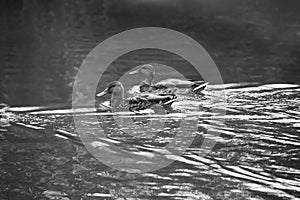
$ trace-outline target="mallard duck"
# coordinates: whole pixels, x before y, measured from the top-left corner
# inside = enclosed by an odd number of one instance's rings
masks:
[[[194,92],[199,94],[200,93],[205,89],[208,84],[207,82],[203,81],[186,80],[176,79],[168,79],[160,81],[154,84],[153,83],[154,76],[155,72],[154,67],[150,64],[146,64],[138,66],[138,69],[133,71],[129,72],[130,75],[137,74],[141,74],[145,75],[146,78],[140,83],[139,88],[140,92],[150,92],[153,90],[167,90],[176,88],[187,89],[192,89],[193,91]]]
[[[114,81],[110,83],[109,83],[104,91],[100,92],[95,96],[100,97],[109,94],[111,95],[111,98],[109,107],[112,108],[120,110],[127,110],[135,112],[136,111],[146,109],[150,107],[155,104],[159,104],[161,105],[166,109],[168,109],[173,102],[177,100],[177,96],[173,94],[140,94],[131,98],[127,99],[124,98],[124,88],[122,83],[118,81]]]

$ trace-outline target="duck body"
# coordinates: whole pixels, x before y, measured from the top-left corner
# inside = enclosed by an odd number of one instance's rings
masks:
[[[112,109],[115,109],[119,111],[133,111],[133,112],[146,109],[151,107],[152,105],[159,104],[163,106],[166,109],[170,108],[170,106],[177,98],[177,96],[173,94],[153,94],[149,93],[143,94],[139,94],[133,97],[126,99],[124,97],[124,90],[123,86],[120,82],[116,81],[109,83],[106,89],[102,92],[97,94],[97,98],[108,94],[111,94],[111,98],[109,107]],[[104,106],[107,107],[109,106]]]
[[[129,103],[129,110],[133,111],[134,110],[139,110],[146,109],[152,106],[153,105],[158,104],[162,105],[165,109],[168,109],[171,104],[177,99],[177,96],[173,94],[143,94],[131,98],[127,100]]]
[[[146,79],[141,82],[139,86],[140,93],[141,92],[148,92],[157,91],[161,92],[165,91],[170,92],[170,90],[173,92],[179,91],[177,89],[190,89],[197,94],[199,94],[205,89],[208,84],[208,83],[204,81],[188,80],[175,79],[173,78],[163,80],[158,82],[154,84],[153,81],[155,72],[153,66],[150,64],[146,64],[144,65],[138,66],[138,69],[129,73],[130,74],[141,74],[145,75]]]
[[[147,85],[146,83],[141,83],[140,88],[140,92],[145,92],[150,90],[150,91],[154,90],[155,91],[159,90],[159,91],[163,90],[171,92],[170,91],[170,90],[174,92],[175,91],[178,89],[191,89],[196,93],[198,94],[205,89],[208,84],[207,82],[203,81],[188,80],[174,79],[166,79],[164,80],[163,80],[151,85]]]

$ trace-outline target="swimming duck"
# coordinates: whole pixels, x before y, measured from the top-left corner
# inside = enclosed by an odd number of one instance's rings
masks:
[[[169,109],[171,104],[177,99],[177,96],[173,94],[140,94],[131,98],[127,99],[124,98],[124,88],[122,83],[118,81],[114,81],[110,83],[109,83],[104,91],[100,92],[95,96],[100,97],[109,94],[111,95],[111,98],[109,107],[112,108],[120,110],[126,110],[126,108],[130,111],[134,112],[140,110],[146,109],[150,107],[155,104],[159,104],[163,106],[165,109]]]
[[[130,75],[137,74],[141,74],[145,75],[146,78],[140,83],[139,88],[140,92],[150,92],[153,90],[165,90],[177,88],[186,89],[192,89],[195,93],[199,94],[205,89],[208,84],[207,82],[203,81],[186,80],[176,79],[168,79],[160,81],[154,84],[153,83],[154,76],[155,72],[153,66],[150,64],[143,64],[145,65],[140,65],[137,70],[129,72]]]

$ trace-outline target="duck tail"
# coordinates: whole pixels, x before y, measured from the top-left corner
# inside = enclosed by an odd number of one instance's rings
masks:
[[[200,94],[206,87],[209,83],[204,81],[193,81],[194,83],[192,86],[194,92],[198,94]]]
[[[174,94],[168,94],[168,99],[167,97],[166,101],[163,102],[164,105],[170,105],[177,100],[177,96]]]
[[[200,80],[202,81],[197,80],[189,79],[189,81],[193,82],[193,83],[198,85],[201,84],[205,83],[207,82]]]

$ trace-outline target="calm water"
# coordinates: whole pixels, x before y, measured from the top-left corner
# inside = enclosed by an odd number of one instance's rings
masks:
[[[145,1],[133,0],[132,3],[123,0],[118,4],[114,1],[62,1],[41,2],[16,0],[1,2],[0,63],[0,102],[4,102],[10,105],[46,105],[52,103],[64,103],[70,101],[73,80],[84,58],[94,47],[105,39],[122,31],[137,27],[152,26],[165,27],[183,32],[200,43],[214,59],[226,83],[239,82],[284,83],[299,83],[299,50],[300,44],[299,13],[292,8],[297,6],[297,1],[292,1],[284,6],[279,1],[253,2],[229,0],[227,4],[221,3],[217,0],[212,3],[208,3],[204,0],[198,2],[194,1],[187,2],[180,0],[176,0],[169,4],[158,4],[156,0]],[[118,76],[139,63],[149,61],[173,66],[177,62],[170,58],[166,60],[156,55],[143,56],[143,58],[129,57],[120,66],[119,70],[112,72]]]
[[[1,1],[0,6],[0,101],[13,106],[40,106],[70,103],[74,78],[83,59],[98,43],[111,36],[124,30],[146,26],[166,27],[180,31],[192,37],[204,46],[217,64],[225,83],[228,103],[226,109],[211,100],[221,93],[212,86],[208,89],[204,98],[186,97],[193,101],[201,102],[201,110],[207,113],[196,113],[197,123],[197,130],[192,134],[195,138],[192,144],[182,156],[176,158],[171,165],[157,171],[140,174],[132,174],[111,169],[98,161],[89,153],[78,139],[72,116],[66,113],[60,114],[17,113],[17,121],[35,127],[25,127],[21,124],[15,124],[8,127],[1,127],[0,138],[0,199],[178,199],[293,199],[300,198],[299,137],[300,126],[299,93],[300,35],[299,16],[296,1],[284,4],[280,1],[238,1],[230,0],[225,6],[216,0],[209,3],[204,1],[185,3],[179,0],[160,4],[154,0],[149,4],[145,1],[122,1],[118,4],[114,1],[16,1]],[[112,155],[117,154],[112,147],[113,142],[119,142],[124,149],[139,153],[146,158],[149,153],[158,151],[175,137],[179,119],[170,117],[158,135],[151,137],[145,132],[139,133],[134,137],[119,130],[115,125],[113,117],[99,115],[98,125],[105,129],[111,141],[99,140],[111,151]],[[186,61],[166,52],[150,50],[145,50],[124,55],[114,62],[99,84],[99,91],[109,81],[121,77],[127,70],[141,63],[160,63],[180,70],[188,68],[187,78],[197,78]],[[204,138],[209,138],[216,143],[211,152],[203,158],[201,146]],[[220,122],[224,116],[214,117],[212,110],[216,109],[225,109],[227,113],[225,124]],[[135,119],[135,123],[144,125],[153,118],[144,117]],[[72,136],[52,131],[56,129],[67,131],[76,135]],[[295,85],[279,85],[282,83],[289,83]],[[210,131],[219,133],[211,136]],[[258,87],[250,87],[255,82]]]

